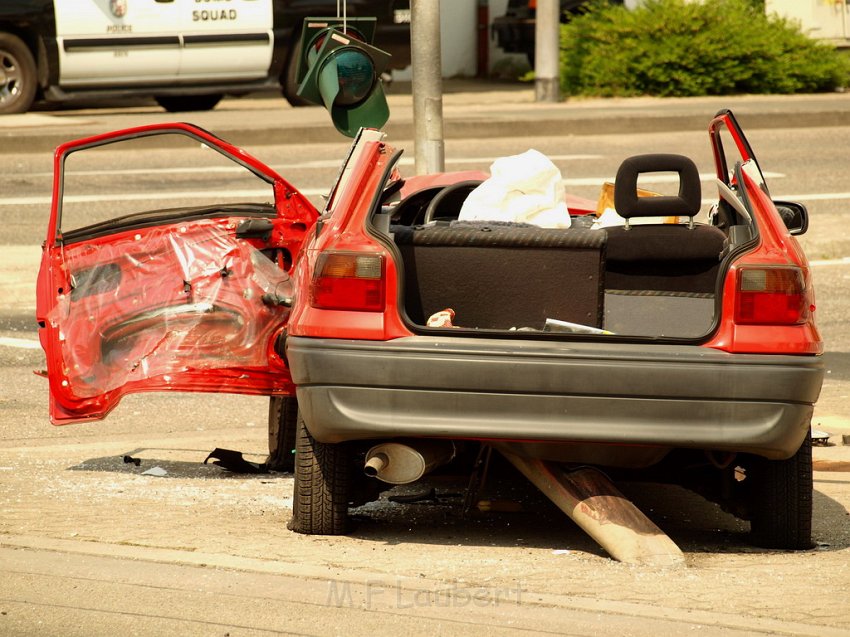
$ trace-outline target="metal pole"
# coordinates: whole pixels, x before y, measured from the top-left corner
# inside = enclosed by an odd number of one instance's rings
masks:
[[[443,172],[445,168],[444,153],[442,98],[440,20],[440,11],[439,0],[411,0],[411,50],[413,111],[415,138],[415,166],[417,174]]]
[[[540,102],[560,102],[559,77],[559,67],[560,5],[559,0],[538,0],[536,11],[535,36],[535,101]]]

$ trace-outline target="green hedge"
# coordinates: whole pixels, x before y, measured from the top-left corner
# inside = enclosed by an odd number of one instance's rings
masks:
[[[748,93],[785,93],[826,91],[845,85],[850,74],[850,62],[832,47],[812,40],[802,33],[796,23],[774,16],[767,16],[755,7],[752,0],[709,0],[705,3],[680,0],[650,0],[634,11],[604,3],[594,4],[588,12],[563,26],[561,37],[561,87],[565,95],[622,96],[644,95],[685,96]]]

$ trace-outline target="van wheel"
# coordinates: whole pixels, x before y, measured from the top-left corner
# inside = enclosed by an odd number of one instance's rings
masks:
[[[36,65],[33,57],[28,48],[20,38],[8,33],[0,33],[0,114],[24,113],[29,110],[35,98],[37,83]]]
[[[222,94],[210,94],[208,95],[164,95],[155,97],[158,104],[169,112],[200,111],[205,111],[212,110],[219,103],[223,96]]]
[[[265,464],[270,470],[291,473],[294,469],[294,456],[298,409],[296,397],[283,397],[275,396],[270,398],[268,418],[269,444],[269,454]]]
[[[770,460],[758,458],[747,472],[752,472],[750,491],[751,542],[759,547],[792,550],[810,549],[813,545],[811,536],[813,491],[812,458],[811,437],[807,436],[796,454],[787,460]]]
[[[350,490],[351,458],[349,447],[346,443],[328,444],[316,441],[308,431],[300,414],[297,419],[296,448],[294,479],[293,516],[289,524],[291,530],[302,534],[331,535],[342,535],[348,531],[348,510]]]

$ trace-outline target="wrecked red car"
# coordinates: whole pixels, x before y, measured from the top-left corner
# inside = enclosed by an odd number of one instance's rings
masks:
[[[809,215],[801,204],[773,201],[758,162],[732,113],[723,110],[710,121],[708,138],[716,169],[716,183],[705,192],[693,161],[678,155],[644,155],[625,159],[617,174],[611,212],[619,221],[600,227],[595,202],[567,197],[569,227],[549,228],[521,222],[457,219],[463,204],[487,174],[455,173],[404,178],[397,167],[400,154],[377,131],[365,130],[357,137],[321,212],[268,166],[200,129],[184,123],[138,128],[68,143],[56,150],[54,198],[38,285],[40,339],[47,356],[51,418],[55,424],[104,418],[127,393],[147,391],[231,392],[270,395],[271,459],[296,473],[292,528],[302,533],[346,533],[349,509],[395,484],[412,483],[438,466],[475,459],[482,448],[563,464],[601,467],[610,475],[670,481],[692,488],[750,522],[755,544],[796,550],[811,547],[812,483],[810,421],[823,377],[811,274],[795,235],[805,232]],[[70,229],[65,164],[79,153],[158,135],[179,135],[204,145],[267,188],[266,200],[203,203],[176,209],[145,209]],[[641,176],[658,172],[676,175],[678,194],[640,197]]]

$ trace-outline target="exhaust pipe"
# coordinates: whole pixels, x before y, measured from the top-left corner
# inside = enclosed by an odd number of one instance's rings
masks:
[[[391,484],[404,484],[413,482],[435,469],[451,461],[456,455],[455,443],[449,440],[423,440],[400,442],[387,442],[376,445],[367,452],[364,473],[369,476]]]

